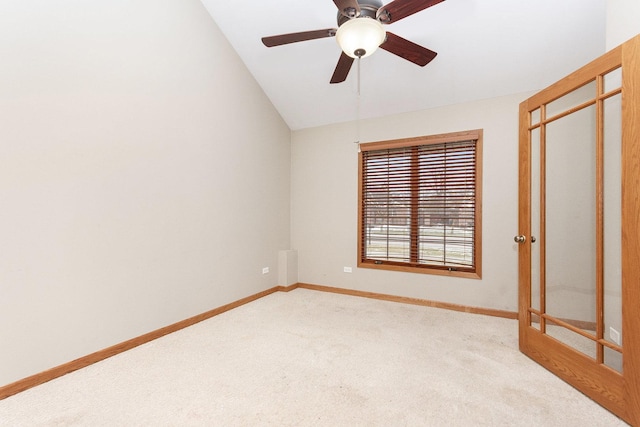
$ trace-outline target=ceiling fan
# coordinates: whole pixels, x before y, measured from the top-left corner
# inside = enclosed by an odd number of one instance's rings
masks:
[[[263,45],[270,47],[292,43],[335,36],[343,50],[330,82],[333,84],[345,81],[355,58],[362,58],[370,55],[379,47],[402,58],[423,67],[434,59],[437,53],[394,34],[383,29],[382,24],[390,24],[437,4],[445,0],[395,0],[384,6],[380,0],[333,0],[338,9],[337,28],[332,28],[271,36],[262,38]]]

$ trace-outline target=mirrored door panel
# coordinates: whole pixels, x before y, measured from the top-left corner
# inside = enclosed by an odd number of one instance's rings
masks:
[[[622,354],[621,347],[623,343],[622,314],[622,279],[621,204],[621,167],[622,163],[621,146],[621,127],[622,123],[621,94],[617,94],[603,101],[604,126],[603,131],[604,146],[603,151],[603,200],[604,204],[603,221],[604,244],[603,251],[603,278],[604,282],[603,297],[603,337],[607,343],[617,346],[613,348],[606,347],[604,354],[604,364],[622,373]],[[619,69],[615,72],[610,73],[614,82],[618,82]],[[619,85],[610,88],[619,89]]]
[[[547,124],[545,147],[545,234],[544,238],[545,260],[545,313],[552,317],[547,323],[546,333],[595,359],[596,355],[595,335],[596,331],[596,211],[596,106],[592,105]],[[574,330],[563,327],[564,323],[588,334],[592,339],[585,338]]]
[[[535,324],[540,327],[541,298],[541,285],[542,281],[541,270],[541,239],[543,235],[541,232],[541,189],[542,166],[541,157],[542,150],[540,128],[531,129],[531,192],[530,197],[531,213],[531,230],[529,239],[531,240],[531,265],[530,306],[534,311],[533,319]],[[538,119],[535,123],[539,123]]]

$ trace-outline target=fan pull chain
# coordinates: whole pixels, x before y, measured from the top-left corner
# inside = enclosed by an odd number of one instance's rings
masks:
[[[357,64],[357,90],[358,98],[360,97],[361,91],[361,61],[362,57],[358,57]]]
[[[356,111],[356,137],[354,142],[360,144],[360,118],[361,96],[361,57],[357,57],[357,88]]]

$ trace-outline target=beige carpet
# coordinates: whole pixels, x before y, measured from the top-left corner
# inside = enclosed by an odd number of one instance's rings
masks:
[[[0,426],[10,426],[430,426],[618,426],[627,425],[517,351],[517,321],[348,296],[299,289],[288,293],[277,293],[7,399],[0,401]]]

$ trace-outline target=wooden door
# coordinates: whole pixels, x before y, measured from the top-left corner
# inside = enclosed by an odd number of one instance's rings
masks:
[[[519,339],[522,352],[632,425],[640,425],[640,36],[637,36],[520,104],[519,193],[519,231],[515,238],[519,249]]]

